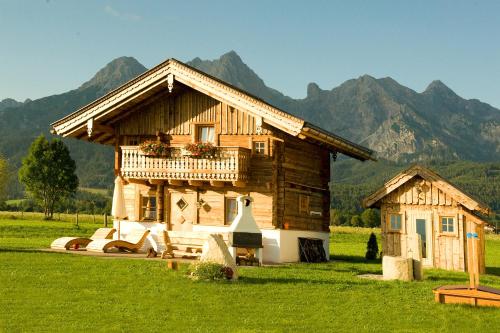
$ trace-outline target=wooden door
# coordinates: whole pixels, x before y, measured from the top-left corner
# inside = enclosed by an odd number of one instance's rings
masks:
[[[421,236],[421,241],[422,261],[425,266],[433,266],[433,228],[432,213],[423,211],[413,211],[409,213],[410,220],[410,224],[408,227],[408,233]]]
[[[172,192],[170,195],[170,220],[171,230],[180,231],[192,231],[192,225],[197,223],[197,192],[187,191],[185,192]]]

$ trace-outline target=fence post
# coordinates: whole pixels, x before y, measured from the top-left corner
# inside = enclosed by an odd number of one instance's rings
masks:
[[[76,213],[76,226],[78,230],[79,228],[79,221],[78,210]]]
[[[107,229],[108,226],[108,217],[107,213],[104,213],[104,224]]]

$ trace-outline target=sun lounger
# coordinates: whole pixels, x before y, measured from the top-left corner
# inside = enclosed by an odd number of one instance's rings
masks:
[[[98,228],[90,238],[84,237],[62,237],[57,239],[52,242],[51,247],[53,249],[69,250],[74,249],[79,249],[84,248],[92,241],[100,239],[111,239],[113,234],[117,230],[113,228]]]
[[[137,252],[141,248],[150,232],[149,230],[133,230],[122,240],[105,240],[101,239],[90,242],[86,247],[87,251],[94,252],[107,252],[109,249],[116,248],[123,251]]]

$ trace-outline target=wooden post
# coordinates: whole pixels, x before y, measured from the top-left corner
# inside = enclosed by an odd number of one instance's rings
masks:
[[[164,222],[164,185],[162,184],[158,184],[156,190],[156,194],[157,218],[157,222],[161,223]]]
[[[119,135],[115,135],[115,143],[114,162],[114,172],[115,176],[118,176],[120,174],[121,162],[120,139]]]
[[[104,213],[104,225],[107,229],[108,225],[108,218],[107,213]]]
[[[76,226],[79,230],[79,221],[78,210],[76,213]]]

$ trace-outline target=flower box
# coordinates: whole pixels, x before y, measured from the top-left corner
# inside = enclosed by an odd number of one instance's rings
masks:
[[[169,154],[169,148],[170,148],[168,144],[156,141],[146,141],[142,143],[141,143],[139,147],[139,148],[141,152],[144,156],[153,157],[167,157]]]

